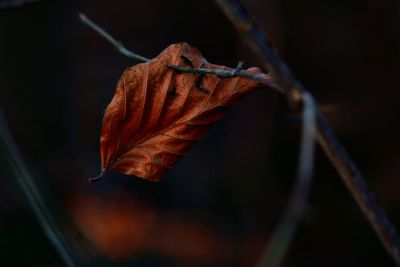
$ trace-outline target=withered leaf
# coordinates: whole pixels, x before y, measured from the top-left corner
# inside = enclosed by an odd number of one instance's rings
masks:
[[[198,50],[191,47],[186,43],[179,43],[168,46],[160,55],[146,63],[139,64],[127,69],[123,74],[118,84],[113,98],[105,111],[100,141],[101,153],[102,172],[109,171],[114,171],[136,176],[150,180],[157,180],[200,139],[204,136],[211,124],[223,117],[229,107],[245,95],[254,90],[266,86],[258,82],[240,77],[224,78],[209,74],[204,75],[188,73],[179,73],[169,68],[168,64],[199,68],[222,69],[231,70],[226,67],[208,63]],[[246,72],[263,75],[258,68],[249,68]]]

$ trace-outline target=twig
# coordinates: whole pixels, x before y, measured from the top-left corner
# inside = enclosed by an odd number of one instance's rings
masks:
[[[27,170],[20,154],[17,148],[3,116],[0,111],[0,149],[3,150],[8,164],[24,194],[33,212],[47,237],[63,260],[65,265],[69,267],[74,267],[76,264],[72,252],[54,220],[50,214],[40,194],[34,181]]]
[[[0,2],[0,9],[7,8],[13,8],[21,6],[35,2],[38,2],[42,0],[3,0],[1,1]]]
[[[270,266],[279,266],[283,259],[287,251],[293,237],[298,224],[300,222],[307,207],[307,201],[312,182],[313,175],[315,139],[316,121],[316,106],[312,96],[307,91],[303,95],[302,128],[302,137],[298,161],[297,178],[285,213],[275,232],[258,265],[259,267]]]
[[[199,68],[195,68],[187,67],[176,65],[169,64],[168,67],[175,70],[175,71],[187,73],[213,74],[221,78],[230,78],[239,76],[245,78],[255,80],[266,85],[267,86],[276,90],[277,91],[282,93],[282,90],[279,85],[270,79],[266,78],[265,75],[261,75],[253,74],[247,72],[243,70],[234,69],[226,70],[219,69]]]
[[[185,67],[177,65],[168,65],[170,68],[180,72],[191,73],[195,73],[214,74],[222,78],[226,78],[238,76],[250,79],[256,80],[269,86],[279,91],[281,91],[279,86],[271,80],[259,75],[250,74],[244,71],[241,71],[242,63],[240,62],[237,68],[230,70],[207,69],[205,68],[193,68]],[[82,22],[100,35],[113,45],[120,53],[130,58],[132,58],[142,62],[148,62],[150,59],[137,54],[129,50],[119,41],[118,41],[111,35],[84,14],[80,12],[79,17]],[[93,181],[97,181],[99,177],[95,177],[90,179]],[[101,177],[101,175],[98,176]]]
[[[80,12],[79,16],[80,20],[89,27],[95,31],[108,41],[121,53],[127,57],[143,62],[145,62],[149,61],[149,59],[140,55],[137,54],[125,48],[122,43],[118,41],[103,29],[95,23],[84,14]]]
[[[317,111],[317,140],[320,145],[338,172],[349,191],[354,198],[367,219],[385,247],[396,263],[400,267],[400,240],[394,227],[383,210],[376,201],[374,196],[368,187],[360,171],[332,132],[331,128],[319,111]],[[251,47],[259,57],[264,59],[265,66],[270,72],[273,78],[282,88],[285,92],[292,106],[297,106],[301,95],[304,94],[305,90],[286,65],[269,45],[266,36],[253,20],[250,15],[240,2],[236,0],[215,0],[219,6],[241,34],[245,36]]]
[[[249,45],[260,58],[263,59],[262,62],[266,70],[270,71],[271,74],[282,87],[286,89],[293,87],[301,87],[301,84],[296,79],[288,67],[279,57],[274,50],[269,47],[267,37],[262,30],[254,21],[251,16],[240,2],[235,0],[215,0],[215,1],[224,13],[234,25],[240,34],[244,36],[244,40],[248,42]]]

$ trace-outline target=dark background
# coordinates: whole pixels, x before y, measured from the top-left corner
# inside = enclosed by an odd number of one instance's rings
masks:
[[[137,63],[120,55],[110,44],[78,21],[77,12],[84,12],[133,50],[147,57],[154,57],[172,42],[185,41],[200,49],[211,63],[233,66],[243,59],[248,67],[261,65],[212,1],[155,1],[79,1],[55,0],[38,2],[16,7],[0,9],[0,105],[19,148],[50,209],[74,248],[81,264],[96,266],[254,266],[283,212],[295,174],[299,137],[295,114],[291,114],[284,99],[269,90],[255,92],[233,108],[226,118],[212,127],[207,137],[198,144],[158,184],[119,174],[110,174],[96,184],[88,184],[87,178],[96,176],[100,171],[99,136],[103,111],[110,100],[122,70]],[[400,174],[398,107],[400,95],[400,3],[395,0],[242,0],[245,5],[270,37],[276,48],[297,76],[313,94],[336,133],[362,171],[380,203],[398,228],[400,224]],[[395,266],[322,152],[318,148],[315,181],[312,190],[309,209],[285,260],[284,266]],[[0,266],[63,266],[62,261],[41,230],[13,177],[2,171],[0,182]]]

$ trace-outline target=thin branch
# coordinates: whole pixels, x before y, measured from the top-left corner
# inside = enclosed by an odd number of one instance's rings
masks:
[[[1,1],[0,2],[0,9],[7,8],[13,8],[21,6],[32,3],[42,1],[40,0],[3,0]]]
[[[237,68],[228,70],[217,69],[201,68],[195,68],[187,67],[176,65],[169,64],[168,67],[178,72],[189,73],[212,74],[217,76],[221,78],[241,77],[254,80],[264,84],[269,87],[274,89],[282,94],[282,90],[279,85],[270,79],[266,78],[264,74],[262,75],[253,74]]]
[[[16,146],[2,113],[0,111],[0,148],[4,153],[11,170],[12,171],[17,182],[25,196],[33,212],[47,237],[63,260],[65,265],[69,267],[73,267],[76,266],[76,262],[73,256],[73,254],[57,225],[47,208],[34,181],[27,170],[20,154]]]
[[[243,63],[239,62],[238,66],[234,69],[228,70],[213,69],[201,68],[193,68],[170,64],[167,66],[176,71],[187,73],[194,73],[213,74],[218,76],[222,78],[229,78],[238,76],[246,78],[255,80],[277,90],[277,91],[281,91],[280,87],[270,79],[266,79],[263,75],[255,75],[241,70]],[[135,59],[142,62],[148,62],[150,59],[135,53],[127,49],[121,42],[116,40],[112,35],[107,32],[84,14],[80,12],[79,17],[82,22],[100,35],[110,43],[122,54],[127,57]],[[91,178],[90,177],[90,181],[96,181],[100,179],[102,174],[97,177]]]
[[[80,20],[89,27],[95,31],[108,41],[121,53],[127,57],[132,58],[141,62],[148,62],[149,60],[148,58],[144,57],[133,52],[125,48],[122,43],[117,40],[90,19],[84,14],[80,12],[79,16]]]
[[[385,247],[396,263],[400,267],[400,241],[395,228],[388,218],[384,211],[376,201],[374,196],[364,179],[359,169],[351,159],[344,148],[335,136],[329,125],[319,111],[317,111],[317,140],[320,145],[340,175],[347,188],[356,201],[360,208]],[[272,48],[268,44],[267,38],[261,29],[254,21],[249,13],[239,1],[235,0],[214,0],[235,26],[258,56],[263,59],[265,67],[271,74],[273,78],[283,89],[293,107],[297,106],[305,91],[301,84],[295,77],[288,67]]]
[[[293,87],[301,87],[301,84],[296,79],[286,64],[282,61],[274,50],[270,48],[268,39],[261,28],[255,23],[251,16],[240,2],[235,0],[215,0],[219,7],[234,25],[238,31],[243,37],[253,51],[259,56],[262,61],[264,68],[269,71],[279,84],[285,89]]]
[[[279,266],[283,259],[287,251],[295,233],[298,223],[300,222],[307,207],[307,201],[312,182],[314,162],[315,150],[316,118],[316,106],[312,96],[308,92],[304,92],[303,97],[302,126],[302,134],[300,150],[298,157],[298,164],[296,181],[285,213],[275,232],[258,265],[261,267],[269,266],[267,267]]]

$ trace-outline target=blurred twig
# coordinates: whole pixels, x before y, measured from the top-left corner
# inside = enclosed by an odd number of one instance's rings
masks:
[[[6,122],[1,112],[0,113],[0,149],[2,150],[19,186],[22,190],[33,212],[47,237],[63,260],[66,266],[71,267],[76,266],[76,262],[70,249],[67,243],[53,218],[50,214],[44,202],[34,181],[30,175],[16,146],[12,136],[9,130]]]
[[[8,8],[15,7],[31,3],[36,2],[42,1],[40,0],[0,0],[0,8]]]
[[[293,237],[298,224],[301,220],[307,207],[307,201],[312,182],[313,175],[315,139],[316,121],[316,106],[312,96],[308,92],[304,92],[303,97],[302,124],[302,137],[300,145],[300,151],[298,157],[298,162],[296,182],[294,186],[293,191],[289,200],[288,206],[282,219],[272,237],[268,247],[259,262],[259,266],[279,266],[283,258],[287,251]]]
[[[397,265],[400,265],[400,241],[395,228],[375,199],[373,194],[368,187],[361,173],[344,148],[337,139],[322,114],[317,109],[317,132],[316,137],[318,142],[340,175],[343,181],[354,198],[367,219],[381,240],[386,249],[395,261]],[[258,56],[263,59],[265,67],[269,71],[273,78],[282,88],[292,106],[297,107],[303,97],[300,97],[306,92],[300,83],[295,77],[288,67],[268,44],[268,39],[262,30],[254,21],[248,12],[240,2],[236,0],[215,0],[218,5],[234,25],[239,32]]]
[[[145,62],[149,61],[149,59],[140,55],[137,54],[125,48],[122,43],[118,41],[103,29],[100,27],[85,15],[81,12],[79,15],[80,20],[89,27],[96,31],[100,35],[111,43],[112,43],[115,48],[121,53],[127,57],[143,62]]]

